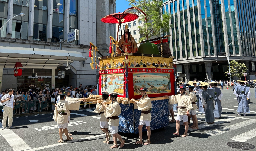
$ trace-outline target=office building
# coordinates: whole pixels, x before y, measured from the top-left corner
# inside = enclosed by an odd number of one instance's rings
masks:
[[[169,39],[170,49],[174,57],[174,63],[176,63],[178,76],[182,79],[182,77],[186,77],[186,81],[195,79],[202,80],[208,79],[209,80],[225,80],[230,79],[223,73],[228,71],[228,65],[227,56],[231,60],[236,60],[245,63],[249,70],[247,74],[248,78],[255,79],[255,70],[256,32],[256,24],[255,20],[256,10],[256,1],[248,0],[163,0],[163,13],[167,13],[171,15],[170,23],[171,27],[169,33],[172,37]]]

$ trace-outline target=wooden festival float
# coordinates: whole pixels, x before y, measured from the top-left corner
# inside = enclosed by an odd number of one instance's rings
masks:
[[[156,39],[142,43],[138,47],[127,26],[126,27],[120,40],[116,40],[110,36],[109,56],[104,56],[100,53],[101,57],[97,57],[98,48],[90,42],[89,56],[93,62],[90,64],[92,69],[99,69],[99,95],[90,95],[87,101],[95,103],[99,100],[101,100],[101,95],[103,91],[110,93],[118,93],[118,100],[122,109],[122,113],[119,117],[119,132],[128,133],[138,133],[138,125],[141,112],[137,108],[132,99],[138,99],[141,97],[139,89],[142,87],[146,87],[148,89],[147,93],[152,102],[152,106],[151,115],[152,115],[151,128],[153,130],[166,127],[169,122],[168,100],[165,96],[169,96],[174,94],[174,85],[175,79],[173,65],[173,59],[169,52],[168,44],[168,40],[164,38],[160,40]],[[157,44],[160,45],[162,41],[162,45],[166,46],[160,52]],[[109,15],[102,19],[108,17]]]

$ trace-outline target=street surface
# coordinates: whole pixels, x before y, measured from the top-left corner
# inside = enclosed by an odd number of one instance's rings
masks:
[[[147,146],[135,145],[138,135],[122,134],[122,137],[125,138],[125,146],[123,150],[149,150],[158,151],[167,150],[184,151],[188,150],[201,151],[220,151],[239,150],[230,147],[226,144],[229,142],[245,142],[256,146],[256,106],[256,102],[254,89],[251,89],[251,100],[250,109],[251,113],[244,117],[236,115],[237,103],[236,97],[231,89],[225,89],[222,91],[223,95],[222,104],[223,110],[221,119],[217,119],[214,124],[208,125],[204,120],[204,115],[198,115],[199,130],[189,130],[189,135],[185,138],[179,137],[175,137],[172,135],[175,131],[175,123],[170,123],[169,126],[164,129],[152,131],[151,144]],[[14,117],[13,125],[15,129],[0,130],[0,151],[23,150],[48,150],[61,151],[65,150],[80,151],[112,150],[108,148],[112,145],[113,141],[109,144],[105,144],[101,141],[105,140],[105,136],[99,127],[99,116],[89,109],[77,111],[72,111],[71,116],[71,120],[68,128],[69,132],[73,134],[73,141],[69,141],[64,143],[58,143],[59,137],[58,130],[56,124],[57,123],[52,120],[53,114],[42,114],[19,117]],[[183,134],[184,130],[184,126],[181,126],[180,134]],[[143,135],[145,141],[147,137],[145,132]],[[66,135],[62,138],[66,139]],[[255,148],[250,150],[256,150]]]

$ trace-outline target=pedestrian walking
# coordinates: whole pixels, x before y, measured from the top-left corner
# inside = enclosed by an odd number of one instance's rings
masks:
[[[3,113],[2,128],[3,129],[8,128],[12,128],[13,118],[14,101],[14,99],[13,90],[11,89],[9,89],[7,94],[4,95],[1,99],[1,103],[2,103],[4,107],[3,108],[4,112]],[[8,127],[6,127],[6,123],[8,117]]]

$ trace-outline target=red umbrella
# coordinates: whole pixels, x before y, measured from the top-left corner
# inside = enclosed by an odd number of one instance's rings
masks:
[[[118,24],[119,24],[118,30],[117,35],[119,31],[119,27],[121,27],[121,24],[124,23],[136,20],[139,16],[136,14],[127,12],[119,13],[121,12],[117,13],[116,13],[108,15],[102,18],[101,21],[105,23]],[[118,34],[117,36],[117,41],[118,39]]]
[[[105,23],[119,24],[120,26],[122,23],[129,22],[135,20],[139,17],[137,14],[130,13],[124,12],[122,13],[118,12],[120,13],[116,13],[108,15],[102,18],[101,21]]]

